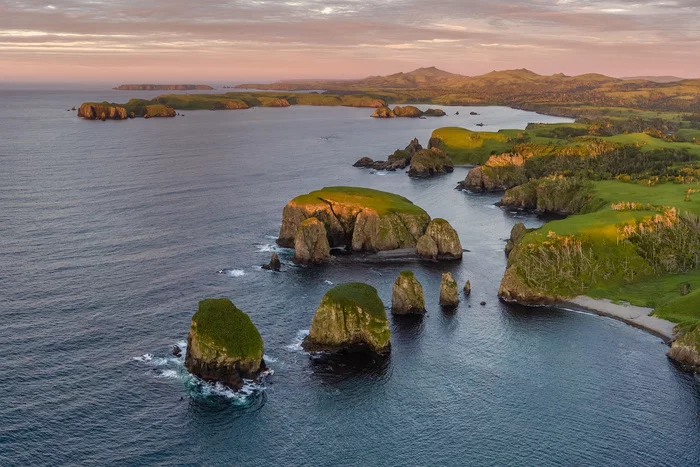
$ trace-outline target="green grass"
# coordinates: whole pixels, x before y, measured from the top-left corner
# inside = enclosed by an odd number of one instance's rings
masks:
[[[653,308],[655,316],[677,323],[683,323],[700,319],[700,271],[694,271],[688,274],[676,275],[667,275],[651,277],[628,284],[624,284],[615,288],[594,288],[587,291],[587,295],[596,298],[607,298],[612,300],[629,302],[634,305]],[[691,284],[691,294],[680,296],[680,287],[685,281]]]
[[[199,307],[192,319],[192,329],[196,333],[200,346],[205,353],[223,352],[229,357],[237,359],[261,359],[263,355],[263,342],[259,332],[248,316],[240,310],[227,298],[206,299],[199,302]]]
[[[295,198],[291,201],[297,205],[314,204],[318,204],[322,199],[339,203],[354,204],[374,210],[380,215],[394,213],[427,214],[423,209],[417,206],[407,199],[401,196],[391,193],[367,188],[341,186],[327,187]]]
[[[700,129],[680,129],[675,133],[674,137],[676,141],[683,142],[687,142],[691,143],[695,141],[697,142],[696,145],[700,144]]]
[[[415,277],[414,274],[414,272],[410,270],[402,270],[400,273],[400,275],[407,278],[411,278]]]
[[[595,198],[603,207],[591,213],[572,215],[564,219],[549,222],[539,229],[528,233],[523,240],[522,244],[541,245],[548,241],[548,233],[553,232],[561,236],[574,235],[584,240],[584,251],[591,253],[597,270],[585,278],[580,277],[567,281],[553,275],[544,287],[550,292],[565,296],[582,293],[595,298],[607,298],[653,308],[657,316],[679,323],[700,319],[700,271],[695,270],[685,274],[655,274],[639,255],[634,245],[619,241],[617,225],[630,224],[656,214],[656,211],[614,211],[610,205],[620,202],[633,202],[645,205],[676,207],[680,214],[687,212],[700,216],[700,193],[691,196],[690,202],[684,200],[688,188],[700,188],[700,184],[686,185],[668,183],[652,186],[616,181],[594,181],[593,188]],[[684,282],[690,282],[692,292],[684,297],[680,297],[680,284]],[[621,265],[627,265],[626,270],[622,272]]]
[[[356,282],[351,282],[338,285],[334,287],[326,293],[323,300],[329,300],[340,305],[346,310],[358,306],[376,319],[386,321],[387,317],[384,305],[375,288],[367,284]]]
[[[622,134],[609,137],[599,137],[599,139],[615,143],[637,145],[644,151],[651,151],[657,149],[685,149],[696,156],[700,156],[700,145],[692,143],[678,142],[671,142],[661,139],[653,137],[644,133],[633,133],[629,134]]]

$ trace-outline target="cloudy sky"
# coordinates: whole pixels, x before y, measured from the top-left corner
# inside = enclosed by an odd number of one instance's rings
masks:
[[[241,0],[218,1],[204,0],[0,0],[0,81],[131,82],[159,81],[234,82],[288,78],[351,78],[405,71],[431,65],[454,72],[475,76],[496,69],[527,68],[542,74],[599,72],[614,76],[657,75],[700,77],[700,0],[295,0],[287,1]]]

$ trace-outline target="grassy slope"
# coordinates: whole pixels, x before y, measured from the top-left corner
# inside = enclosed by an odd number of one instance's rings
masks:
[[[633,222],[656,213],[650,211],[614,211],[611,207],[612,203],[627,201],[655,205],[674,206],[682,213],[688,211],[700,216],[700,196],[693,195],[690,202],[684,201],[685,194],[688,188],[700,188],[700,184],[696,185],[681,185],[668,183],[655,186],[647,186],[616,181],[600,181],[594,183],[596,197],[604,201],[604,208],[588,214],[573,215],[565,219],[549,222],[540,229],[528,234],[524,241],[530,243],[542,242],[549,231],[562,235],[583,234],[594,241],[594,248],[607,248],[605,254],[610,255],[618,254],[622,248],[616,247],[617,224]],[[630,283],[622,283],[616,280],[601,281],[586,291],[587,295],[596,298],[606,298],[654,308],[657,316],[678,323],[700,320],[700,270],[686,274],[651,276],[644,276]],[[692,293],[683,297],[679,294],[680,284],[684,282],[690,282]]]
[[[641,147],[642,151],[650,151],[663,148],[686,149],[693,154],[700,156],[700,144],[680,142],[670,142],[641,133],[624,134],[608,137],[597,137],[584,136],[567,139],[551,137],[553,130],[566,128],[585,129],[587,125],[562,123],[564,124],[544,124],[534,125],[528,130],[514,130],[508,129],[495,132],[477,132],[457,127],[445,127],[434,130],[431,136],[442,139],[441,148],[458,164],[484,164],[492,154],[499,154],[512,151],[514,146],[523,142],[523,137],[530,143],[560,146],[576,146],[584,144],[592,139],[621,144],[632,144]],[[686,130],[686,133],[690,132],[695,130]]]
[[[300,205],[307,204],[317,204],[320,199],[350,204],[358,204],[376,211],[380,214],[385,214],[397,212],[425,214],[424,210],[414,204],[409,200],[401,196],[395,194],[367,188],[355,187],[338,186],[334,187],[328,187],[294,198],[293,202]]]

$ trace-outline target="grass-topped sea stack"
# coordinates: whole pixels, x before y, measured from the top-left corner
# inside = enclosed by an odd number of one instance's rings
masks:
[[[390,332],[386,313],[383,302],[379,297],[375,288],[363,283],[346,283],[334,287],[325,294],[314,315],[309,335],[304,340],[302,346],[307,351],[353,352],[360,351],[368,351],[384,355],[390,351]]]
[[[248,316],[236,307],[228,298],[200,300],[198,310],[193,316],[189,333],[185,365],[188,371],[204,380],[222,383],[233,388],[241,387],[244,379],[255,379],[266,368],[263,359],[264,348],[262,339],[257,329]]]
[[[409,270],[405,270],[400,273],[395,282],[392,289],[392,314],[398,315],[417,314],[424,314],[426,313],[423,289],[420,283],[415,277],[414,273]]]
[[[359,252],[371,252],[407,248],[415,248],[417,241],[425,232],[430,221],[430,216],[422,209],[403,197],[391,193],[365,188],[338,186],[340,187],[328,187],[294,198],[284,207],[281,229],[277,243],[281,246],[290,248],[295,246],[295,238],[303,222],[310,218],[315,218],[324,224],[330,247],[343,247]]]

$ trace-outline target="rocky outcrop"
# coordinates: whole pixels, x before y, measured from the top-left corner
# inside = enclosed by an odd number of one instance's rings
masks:
[[[402,107],[398,106],[394,107],[393,112],[397,117],[412,118],[417,118],[423,115],[423,112],[415,106],[409,106],[411,105]]]
[[[409,165],[414,154],[423,149],[418,140],[414,138],[404,150],[398,149],[384,161],[375,161],[368,157],[364,157],[359,160],[353,165],[354,167],[371,168],[377,170],[382,170],[393,171],[402,169]]]
[[[527,182],[527,178],[525,174],[523,157],[517,154],[503,154],[496,156],[491,156],[483,166],[478,166],[471,169],[468,173],[464,181],[459,183],[457,189],[466,189],[475,192],[489,192],[504,191]]]
[[[276,271],[280,271],[281,269],[281,263],[279,258],[277,254],[273,252],[269,263],[262,266],[262,269]]]
[[[174,117],[177,115],[176,111],[172,108],[168,106],[159,104],[155,104],[146,106],[146,112],[143,118],[157,118]]]
[[[108,119],[113,120],[124,120],[128,117],[126,109],[123,107],[106,103],[83,103],[78,110],[78,117],[90,120],[96,120],[98,119],[104,121]]]
[[[375,289],[367,284],[359,283],[345,283],[337,286],[328,291],[324,296],[314,315],[309,334],[303,341],[302,346],[307,351],[346,352],[361,351],[368,351],[380,354],[387,354],[390,350],[390,332],[385,308]]]
[[[417,254],[424,259],[437,260],[438,254],[439,252],[438,247],[435,241],[431,236],[427,235],[423,235],[418,241],[416,246]]]
[[[470,279],[469,281],[468,279],[463,288],[463,293],[464,291],[465,295],[470,295],[471,293],[471,286]]]
[[[271,98],[273,97],[263,98],[262,97],[258,99],[263,107],[273,107],[277,108],[290,107],[290,104],[287,99],[283,98]]]
[[[330,261],[330,248],[325,227],[323,223],[313,216],[301,222],[298,227],[294,238],[294,247],[295,253],[292,261],[301,264],[322,264]]]
[[[430,117],[441,117],[446,115],[446,113],[441,109],[434,109],[430,108],[423,112],[423,116]]]
[[[456,307],[459,303],[458,288],[457,283],[450,272],[442,274],[440,290],[440,297],[439,302],[442,307]]]
[[[528,231],[528,230],[522,222],[518,222],[520,223],[515,224],[511,230],[510,236],[505,248],[506,256],[509,256],[511,252]]]
[[[396,116],[394,112],[388,107],[380,107],[375,110],[371,116],[371,117],[376,118],[395,118]]]
[[[463,255],[462,247],[457,233],[447,220],[436,218],[431,221],[427,228],[424,236],[419,241],[420,247],[416,246],[418,255],[427,259],[435,259],[439,258],[452,259],[461,259]]]
[[[185,360],[185,365],[189,372],[204,380],[222,383],[233,388],[241,388],[244,379],[256,379],[262,371],[266,369],[263,358],[264,348],[263,341],[255,326],[246,314],[234,306],[228,298],[202,300],[199,304],[199,308],[192,318]]]
[[[503,300],[509,302],[514,302],[526,305],[537,305],[550,304],[564,301],[566,297],[561,297],[540,291],[527,285],[523,279],[518,273],[516,263],[512,261],[512,257],[517,250],[517,245],[516,248],[511,254],[509,258],[509,263],[499,287],[498,296]]]
[[[284,208],[280,233],[277,243],[284,247],[294,247],[297,229],[305,220],[314,217],[324,224],[329,247],[346,247],[355,251],[374,252],[404,248],[414,248],[418,239],[426,231],[430,218],[426,212],[403,197],[382,191],[353,187],[328,187],[293,199]]]
[[[425,307],[424,295],[422,287],[412,271],[406,270],[400,273],[393,286],[392,293],[392,314],[398,315],[417,314],[423,314],[426,312]]]
[[[437,148],[433,148],[428,150],[419,150],[411,159],[408,175],[414,177],[425,178],[446,173],[450,173],[454,170],[454,166],[451,160],[444,151]]]
[[[595,206],[593,186],[592,182],[588,180],[574,177],[551,176],[543,178],[531,180],[526,183],[509,189],[503,196],[499,205],[512,209],[517,209],[557,215],[568,215],[577,213],[584,209]]]
[[[677,326],[676,329],[680,329],[680,336],[674,340],[668,353],[668,357],[680,364],[686,370],[696,372],[700,372],[700,325],[689,325],[687,326]]]

